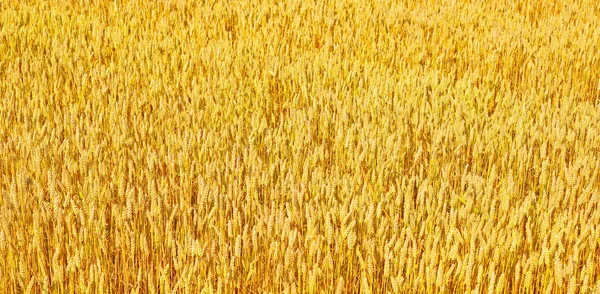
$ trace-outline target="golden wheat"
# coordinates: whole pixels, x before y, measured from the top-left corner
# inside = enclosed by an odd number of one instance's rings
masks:
[[[0,273],[0,293],[488,293],[600,293],[600,60],[600,6],[593,0],[479,1],[449,0],[416,1],[292,0],[194,1],[96,1],[10,0],[0,3]]]

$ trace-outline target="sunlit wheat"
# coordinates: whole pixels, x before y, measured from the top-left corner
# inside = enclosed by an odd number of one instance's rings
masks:
[[[447,0],[420,1],[288,0],[195,1],[102,1],[7,0],[0,3],[0,293],[600,293],[600,95],[600,6],[593,0],[477,1]]]

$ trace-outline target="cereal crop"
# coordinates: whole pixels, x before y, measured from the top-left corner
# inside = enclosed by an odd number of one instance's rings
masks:
[[[179,1],[103,0],[3,0],[0,7],[0,293],[600,293],[600,2],[593,0],[404,0],[183,0]]]

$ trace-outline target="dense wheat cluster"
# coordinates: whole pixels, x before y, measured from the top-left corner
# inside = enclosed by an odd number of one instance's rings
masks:
[[[350,0],[132,1],[8,1],[0,4],[0,293],[563,293],[600,293],[600,6],[595,0],[433,1]]]

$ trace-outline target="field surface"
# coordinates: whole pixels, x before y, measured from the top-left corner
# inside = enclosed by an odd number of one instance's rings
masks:
[[[99,1],[0,1],[0,293],[600,293],[600,3],[594,0],[406,1],[377,0]]]

